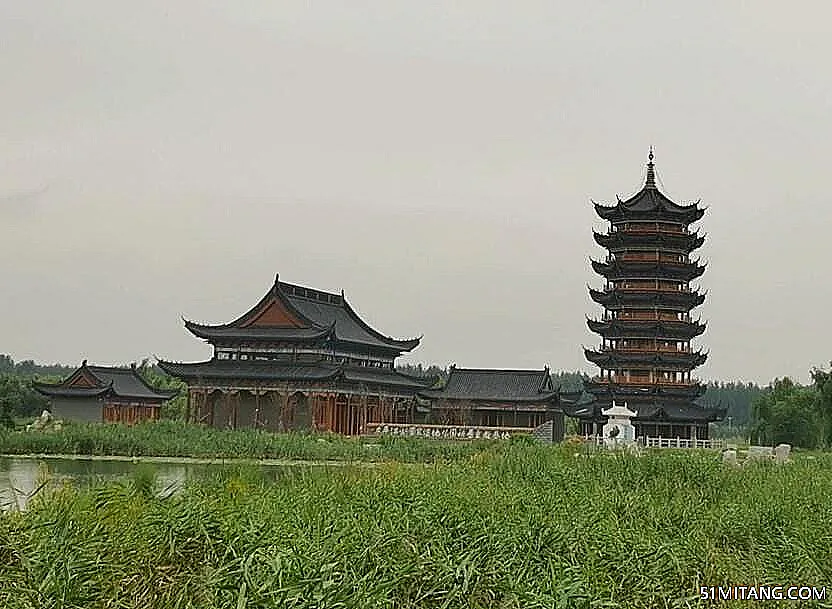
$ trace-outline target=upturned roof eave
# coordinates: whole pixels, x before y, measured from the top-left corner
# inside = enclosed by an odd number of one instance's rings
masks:
[[[342,296],[342,300],[343,306],[348,315],[363,329],[369,334],[381,342],[388,344],[392,348],[407,352],[411,351],[417,347],[421,342],[422,336],[409,339],[398,339],[385,335],[374,328],[361,317],[354,309],[347,300],[345,296]],[[336,327],[336,336],[337,334],[337,325]]]
[[[73,387],[67,386],[62,383],[51,384],[34,382],[32,387],[39,393],[45,396],[78,397],[98,397],[112,391],[112,387],[108,385],[101,387]]]
[[[272,300],[277,300],[299,321],[307,327],[324,329],[325,327],[308,318],[291,303],[289,298],[282,293],[278,274],[276,276],[273,284],[265,294],[259,299],[257,303],[237,318],[229,322],[220,324],[202,324],[182,318],[186,327],[190,332],[192,327],[200,331],[213,330],[219,330],[243,328],[256,314]]]
[[[262,326],[257,328],[229,326],[212,326],[192,323],[186,321],[186,328],[197,337],[207,341],[234,340],[253,340],[257,339],[265,341],[271,340],[292,341],[300,342],[318,340],[332,335],[335,331],[334,324],[327,327],[321,326],[310,328],[289,328],[276,326],[272,327]],[[297,331],[312,330],[315,331],[307,335],[298,334],[296,337],[291,335],[292,331]],[[270,330],[275,332],[274,337],[267,335]]]

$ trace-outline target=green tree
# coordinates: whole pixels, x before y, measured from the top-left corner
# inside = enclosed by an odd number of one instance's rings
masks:
[[[832,446],[832,367],[829,372],[822,369],[815,368],[810,372],[814,387],[818,393],[818,413],[823,423],[823,435],[824,443],[827,447]]]
[[[735,432],[740,431],[748,425],[751,419],[752,402],[764,392],[764,388],[754,383],[741,381],[717,382],[711,381],[706,386],[706,390],[700,401],[702,405],[710,407],[727,407],[726,419],[718,426],[723,427],[731,427]]]
[[[4,413],[7,418],[34,416],[47,407],[48,403],[45,397],[35,391],[32,385],[33,380],[10,374],[0,374],[0,413]]]
[[[754,400],[752,406],[752,439],[761,444],[774,444],[785,443],[806,448],[816,448],[821,444],[823,427],[818,407],[819,393],[814,387],[805,387],[794,383],[789,377],[776,379],[765,392]]]
[[[573,372],[559,371],[561,372],[550,371],[554,385],[563,393],[582,393],[584,389],[584,383],[589,380],[589,375],[578,371]]]
[[[170,376],[156,366],[152,365],[145,358],[137,368],[137,371],[147,383],[156,388],[169,390],[174,389],[178,391],[177,395],[163,404],[161,410],[161,417],[167,419],[180,420],[184,420],[186,416],[188,391],[187,386],[183,381],[174,377]]]

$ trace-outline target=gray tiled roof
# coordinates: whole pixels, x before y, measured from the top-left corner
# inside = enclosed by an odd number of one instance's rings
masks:
[[[660,211],[685,214],[696,210],[697,205],[679,205],[671,200],[656,188],[645,187],[628,199],[620,204],[630,211]]]
[[[713,421],[721,419],[724,415],[723,409],[706,408],[692,404],[682,404],[666,403],[659,405],[641,405],[635,404],[632,409],[636,411],[638,419],[648,419],[660,417],[662,415],[669,420],[674,421]]]
[[[418,340],[404,341],[390,338],[382,335],[375,331],[358,316],[342,296],[337,302],[321,299],[294,295],[290,293],[286,296],[292,306],[304,316],[319,325],[327,327],[334,325],[336,339],[384,348],[411,349],[418,344]]]
[[[109,385],[96,387],[80,387],[64,386],[60,384],[34,383],[34,388],[39,392],[47,396],[58,397],[94,397],[106,394],[110,391]]]
[[[393,369],[351,366],[323,362],[306,364],[289,364],[282,362],[275,362],[251,360],[210,360],[205,362],[189,363],[159,362],[160,367],[171,375],[186,379],[202,378],[297,381],[335,380],[340,379],[351,382],[421,389],[427,385],[424,381],[401,373]]]
[[[587,319],[587,325],[591,331],[607,337],[630,337],[659,336],[690,338],[696,337],[704,332],[707,324],[697,319],[691,322],[670,320],[662,321],[657,321],[633,319],[623,319],[603,320]]]
[[[186,328],[200,338],[213,339],[254,339],[288,341],[298,340],[303,341],[313,340],[325,337],[331,333],[331,328],[290,328],[268,327],[228,327],[205,325],[186,321]]]
[[[334,378],[340,373],[339,366],[321,363],[309,364],[288,364],[279,362],[239,360],[209,360],[204,362],[182,363],[160,361],[159,366],[167,373],[180,378],[232,378],[259,380],[322,380]]]
[[[125,397],[158,398],[170,398],[178,392],[174,390],[161,390],[153,388],[144,381],[134,369],[128,368],[93,366],[87,366],[93,375],[105,384],[111,384],[114,391],[117,395]]]
[[[345,367],[343,370],[345,378],[350,381],[365,383],[371,383],[393,385],[418,389],[422,389],[428,386],[425,380],[410,376],[392,369],[349,367]]]
[[[88,366],[86,362],[63,382],[56,384],[48,384],[40,383],[35,386],[37,390],[46,395],[70,397],[86,397],[100,395],[110,392],[118,397],[154,400],[165,400],[175,396],[178,392],[174,390],[165,390],[155,389],[145,382],[133,368],[98,366]],[[84,370],[92,375],[96,382],[96,387],[81,387],[68,385],[67,382],[77,374]]]
[[[420,392],[420,396],[435,399],[458,399],[508,402],[523,401],[549,401],[557,398],[557,392],[553,390],[548,369],[538,370],[461,369],[452,367],[448,379],[444,387],[439,390],[428,390]]]
[[[397,339],[386,336],[376,330],[361,318],[346,300],[343,294],[336,294],[278,281],[277,279],[267,294],[248,311],[234,321],[224,324],[201,324],[186,320],[186,328],[197,336],[210,340],[235,339],[308,341],[329,337],[341,342],[393,352],[410,351],[420,344],[420,339]],[[275,303],[288,309],[301,327],[289,327],[251,324],[258,312]]]
[[[602,218],[612,220],[626,218],[668,217],[686,223],[691,223],[701,218],[705,210],[699,207],[698,202],[690,205],[680,205],[674,202],[661,192],[656,186],[654,168],[652,160],[648,165],[647,178],[643,187],[634,195],[623,201],[619,199],[615,206],[605,206],[594,203],[596,213]]]
[[[590,380],[584,383],[585,392],[595,395],[614,395],[622,397],[616,399],[636,399],[640,397],[655,396],[659,399],[668,400],[687,398],[693,399],[703,394],[706,387],[700,383],[682,384],[649,384],[641,385],[611,384]]]

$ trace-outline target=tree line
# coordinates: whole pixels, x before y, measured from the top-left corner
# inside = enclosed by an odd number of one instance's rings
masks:
[[[699,403],[703,407],[728,409],[725,418],[714,425],[714,437],[745,437],[758,444],[776,444],[782,442],[807,448],[832,447],[832,369],[811,369],[811,384],[801,385],[788,378],[778,378],[765,387],[747,381],[709,382]],[[16,362],[10,355],[0,354],[0,425],[13,426],[14,420],[35,416],[48,407],[48,400],[34,389],[34,382],[57,382],[72,373],[77,367],[60,364],[39,364],[31,360]],[[186,411],[187,393],[184,382],[166,374],[146,358],[136,368],[148,383],[158,388],[179,390],[179,395],[164,405],[162,414],[165,418],[183,419]],[[448,377],[449,369],[435,365],[403,364],[396,367],[399,372],[425,379],[430,386],[440,387]],[[552,371],[552,378],[563,393],[578,394],[581,400],[592,399],[582,391],[588,375],[579,371]]]
[[[752,441],[766,445],[785,443],[807,448],[832,448],[832,369],[828,371],[816,368],[810,371],[811,385],[802,385],[787,377],[774,380],[767,389],[752,405],[752,417],[750,433]]]

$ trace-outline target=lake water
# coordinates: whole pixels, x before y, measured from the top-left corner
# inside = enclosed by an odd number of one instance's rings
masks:
[[[0,458],[0,512],[25,508],[29,498],[46,479],[50,485],[59,484],[68,479],[80,486],[102,481],[129,478],[138,468],[151,469],[155,472],[157,492],[163,495],[175,493],[189,480],[225,470],[238,468],[241,463],[229,462],[200,462],[196,460],[157,460],[145,461],[72,458]],[[310,464],[296,464],[263,462],[255,464],[267,479],[277,479],[288,472],[310,467]]]

